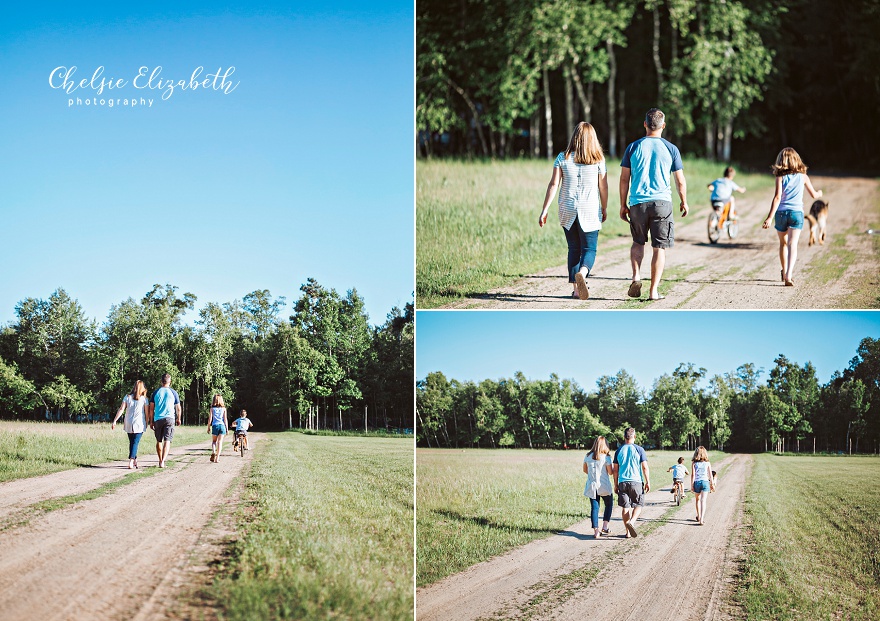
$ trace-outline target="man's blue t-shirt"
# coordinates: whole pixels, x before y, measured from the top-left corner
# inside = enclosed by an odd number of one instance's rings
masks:
[[[161,387],[153,393],[152,402],[154,405],[154,421],[164,418],[174,418],[176,414],[176,410],[175,406],[180,403],[179,396],[177,392],[169,387]]]
[[[615,454],[613,462],[619,465],[619,482],[628,481],[642,483],[642,471],[640,465],[643,462],[647,462],[647,456],[644,450],[641,446],[633,444],[625,444],[619,448]]]
[[[683,169],[682,159],[677,147],[663,138],[646,136],[628,145],[621,162],[621,168],[631,168],[631,175],[628,204],[630,206],[646,202],[660,200],[671,201],[671,188],[670,181],[671,173]]]
[[[733,180],[725,177],[712,181],[713,188],[710,201],[726,201],[731,197],[734,190],[739,190],[740,188]]]

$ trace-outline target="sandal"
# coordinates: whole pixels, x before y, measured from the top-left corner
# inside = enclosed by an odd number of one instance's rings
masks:
[[[632,281],[629,287],[627,294],[630,297],[635,298],[639,298],[641,294],[641,285],[642,287],[641,281]]]

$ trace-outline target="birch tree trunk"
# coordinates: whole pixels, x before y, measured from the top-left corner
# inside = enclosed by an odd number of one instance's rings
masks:
[[[574,125],[574,99],[572,79],[572,71],[567,63],[563,65],[564,90],[565,102],[566,126],[566,131],[569,132],[573,131]]]
[[[549,159],[553,159],[553,139],[552,118],[551,99],[550,95],[548,71],[546,67],[542,70],[544,100],[545,118],[545,134],[546,156]]]
[[[591,81],[588,86],[589,91],[589,95],[585,94],[583,84],[580,78],[576,64],[571,71],[571,75],[573,79],[578,98],[579,99],[582,111],[583,120],[591,124],[592,91],[593,87],[593,83]]]
[[[617,72],[616,59],[613,48],[613,42],[610,36],[606,40],[606,48],[608,53],[609,65],[608,92],[608,110],[609,120],[608,124],[609,130],[609,140],[608,144],[609,152],[612,157],[616,157],[618,152],[617,145],[616,125],[617,124],[615,98],[616,96],[616,74]]]
[[[722,162],[730,162],[731,156],[732,127],[733,123],[733,119],[728,119],[724,126],[724,131],[722,153]]]
[[[653,10],[653,40],[652,51],[653,59],[657,76],[657,104],[658,108],[662,104],[663,82],[663,70],[660,57],[659,41],[660,37],[660,16],[658,7],[655,3]]]

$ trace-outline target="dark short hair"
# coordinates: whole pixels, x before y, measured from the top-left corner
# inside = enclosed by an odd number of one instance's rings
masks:
[[[678,463],[680,464],[684,462],[684,458],[683,457],[679,457],[678,459]]]
[[[646,113],[645,122],[649,130],[653,131],[661,128],[665,122],[665,115],[659,108],[652,108]]]
[[[728,177],[731,173],[735,172],[735,169],[731,166],[729,166],[725,168],[724,173],[724,177]]]
[[[635,438],[635,436],[636,432],[634,428],[630,427],[625,430],[625,438],[629,439],[630,438]]]
[[[166,384],[170,383],[171,379],[171,375],[169,373],[165,373],[162,377],[162,384]]]

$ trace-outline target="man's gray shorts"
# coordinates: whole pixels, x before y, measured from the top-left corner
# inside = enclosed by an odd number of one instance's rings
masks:
[[[154,431],[157,442],[172,442],[174,431],[174,418],[160,418],[154,422]]]
[[[618,506],[625,508],[632,508],[637,506],[641,507],[643,504],[643,484],[639,482],[624,481],[619,483],[618,488]]]
[[[641,245],[646,245],[648,237],[648,231],[650,231],[652,248],[671,248],[674,244],[674,224],[672,210],[673,205],[670,201],[658,200],[636,204],[629,207],[631,233],[634,243]]]

